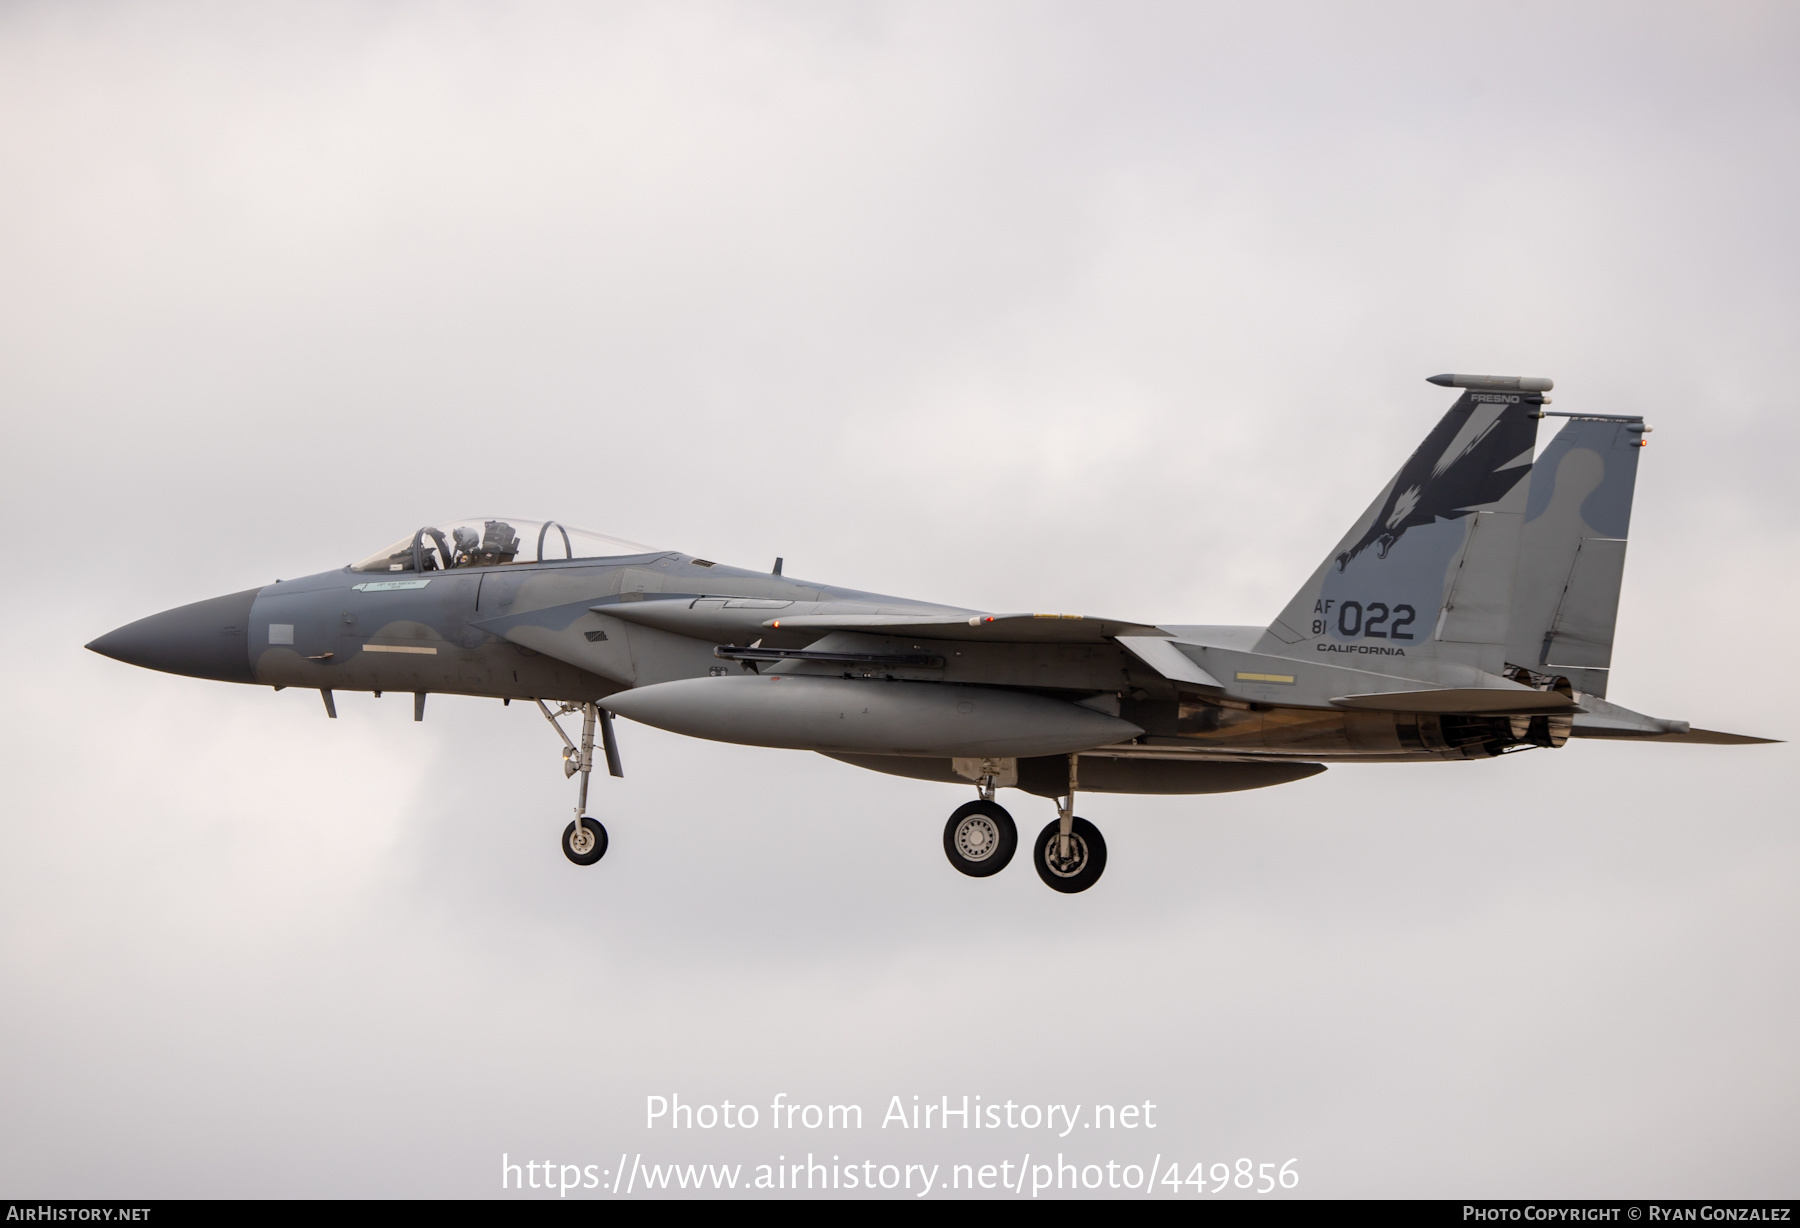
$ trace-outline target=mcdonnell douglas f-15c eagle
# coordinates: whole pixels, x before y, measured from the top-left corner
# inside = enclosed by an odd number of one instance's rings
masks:
[[[1004,869],[1018,845],[1014,819],[993,798],[1003,786],[1057,799],[1057,814],[1030,846],[1039,877],[1058,892],[1081,892],[1099,880],[1107,858],[1101,832],[1074,812],[1077,791],[1194,794],[1252,789],[1303,779],[1336,762],[1395,763],[1484,759],[1579,738],[1725,743],[1765,742],[1641,715],[1605,699],[1639,452],[1650,429],[1639,416],[1549,413],[1550,379],[1440,375],[1429,382],[1465,391],[1268,627],[1156,625],[1074,614],[990,613],[848,590],[754,571],[533,520],[490,518],[433,522],[353,565],[166,611],[110,632],[87,647],[121,661],[198,678],[319,690],[332,717],[338,690],[413,692],[416,721],[431,691],[534,701],[562,738],[565,775],[580,775],[579,800],[562,840],[568,859],[589,866],[605,854],[607,831],[585,813],[597,726],[610,774],[622,776],[612,714],[698,738],[822,753],[863,768],[976,788],[944,826],[943,849],[957,871],[980,878]],[[1533,464],[1537,427],[1547,415],[1570,419]],[[578,743],[558,722],[580,714]]]

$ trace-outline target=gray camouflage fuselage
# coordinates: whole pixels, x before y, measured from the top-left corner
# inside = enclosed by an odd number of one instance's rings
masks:
[[[645,723],[716,740],[813,750],[880,771],[951,782],[975,780],[974,761],[1000,782],[1049,796],[1066,791],[1069,755],[1080,756],[1081,788],[1094,792],[1199,793],[1261,787],[1318,773],[1326,763],[1481,759],[1579,736],[1752,742],[1639,715],[1605,701],[1642,419],[1589,416],[1568,424],[1535,467],[1531,458],[1548,382],[1437,376],[1467,391],[1269,627],[1154,625],[1058,614],[1001,615],[838,588],[661,551],[523,562],[467,529],[426,528],[378,559],[152,615],[89,645],[120,660],[192,676],[327,693],[366,691],[591,702]],[[535,558],[544,559],[550,524],[538,530]],[[513,534],[512,522],[487,520],[485,532]]]

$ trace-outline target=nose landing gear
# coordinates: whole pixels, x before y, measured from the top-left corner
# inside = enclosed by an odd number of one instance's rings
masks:
[[[610,775],[621,778],[623,773],[610,713],[591,701],[577,705],[562,702],[555,714],[538,698],[537,705],[564,743],[563,757],[565,777],[580,774],[578,801],[575,808],[576,819],[566,827],[562,837],[563,853],[573,864],[587,866],[598,862],[607,852],[609,840],[604,826],[586,814],[589,781],[593,765],[594,738],[597,723],[601,730],[603,750]],[[573,743],[560,725],[557,717],[578,711],[583,717],[580,744]]]

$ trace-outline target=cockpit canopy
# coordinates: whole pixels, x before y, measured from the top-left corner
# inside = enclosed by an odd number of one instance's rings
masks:
[[[613,557],[650,553],[651,547],[551,522],[512,518],[467,518],[434,522],[351,566],[356,572],[397,572],[434,571],[575,559]]]

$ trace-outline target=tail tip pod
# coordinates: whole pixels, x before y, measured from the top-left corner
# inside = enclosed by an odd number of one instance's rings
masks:
[[[1427,378],[1427,382],[1438,386],[1478,390],[1539,393],[1551,391],[1555,385],[1552,379],[1540,377],[1503,376],[1456,374],[1439,374]]]

